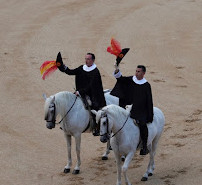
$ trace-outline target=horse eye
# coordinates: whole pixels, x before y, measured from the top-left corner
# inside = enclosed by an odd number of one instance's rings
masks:
[[[54,108],[54,105],[52,104],[48,107],[50,108]]]

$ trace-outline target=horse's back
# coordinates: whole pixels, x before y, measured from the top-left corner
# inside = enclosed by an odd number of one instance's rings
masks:
[[[113,96],[110,94],[111,90],[105,90],[104,93],[105,98],[107,106],[108,105],[112,104],[119,105],[119,98],[118,98],[114,96]]]
[[[160,120],[162,124],[165,124],[165,118],[164,113],[161,111],[162,110],[156,107],[154,107],[154,116],[155,116]]]
[[[165,117],[163,113],[159,108],[155,107],[154,108],[154,117],[153,121],[154,125],[155,125],[160,129],[161,127],[162,131],[165,124]]]

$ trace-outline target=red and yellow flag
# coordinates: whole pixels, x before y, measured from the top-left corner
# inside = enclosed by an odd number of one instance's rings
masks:
[[[57,70],[57,68],[56,61],[46,61],[41,65],[40,70],[42,76],[43,74],[42,79],[44,80],[51,74],[55,71]]]

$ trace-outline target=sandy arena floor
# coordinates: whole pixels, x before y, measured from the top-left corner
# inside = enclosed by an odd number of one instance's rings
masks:
[[[113,153],[109,155],[109,161],[102,161],[101,156],[105,149],[105,144],[100,143],[99,138],[86,133],[82,135],[82,158],[81,173],[77,175],[63,173],[63,169],[66,164],[67,152],[65,140],[62,132],[58,126],[51,131],[46,128],[44,118],[44,101],[41,94],[45,93],[49,96],[63,90],[74,91],[74,78],[61,73],[57,71],[46,80],[42,80],[39,69],[41,64],[46,60],[54,60],[59,50],[64,58],[64,63],[72,69],[84,63],[84,57],[87,52],[93,52],[96,56],[96,63],[101,72],[104,88],[113,88],[116,79],[112,76],[115,57],[106,52],[106,48],[110,45],[111,36],[120,41],[122,48],[129,46],[130,50],[120,65],[121,70],[124,75],[134,75],[137,64],[143,64],[147,66],[146,78],[152,86],[154,105],[162,109],[166,117],[166,123],[165,130],[160,141],[156,156],[156,169],[154,175],[146,182],[139,181],[146,170],[149,156],[141,157],[137,154],[131,163],[128,174],[132,184],[161,185],[201,185],[202,176],[202,82],[202,0],[130,0],[124,1],[116,0],[61,0],[57,1],[51,0],[47,1],[39,0],[32,1],[18,0],[0,0],[0,42],[0,58],[1,62],[0,77],[1,94],[0,99],[1,116],[0,127],[0,185],[7,185],[90,185],[112,185],[116,183],[116,166]],[[73,166],[76,159],[73,141]]]

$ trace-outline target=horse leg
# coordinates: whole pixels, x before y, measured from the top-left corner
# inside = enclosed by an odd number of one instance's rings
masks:
[[[122,171],[125,179],[125,184],[127,185],[131,185],[131,184],[127,175],[127,173],[128,167],[134,155],[134,152],[130,152],[130,154],[129,152],[125,159],[124,163],[122,167]]]
[[[68,157],[67,164],[64,169],[64,173],[69,173],[70,171],[70,169],[72,165],[71,150],[71,136],[66,134],[65,135],[65,136],[67,144]]]
[[[76,150],[77,158],[77,162],[73,172],[71,173],[75,174],[79,174],[80,170],[81,161],[80,158],[80,150],[81,138],[81,134],[77,135],[79,136],[75,136]]]
[[[117,170],[117,181],[116,185],[121,185],[121,160],[120,155],[118,150],[115,150],[113,149],[114,154],[116,162]]]
[[[106,151],[102,156],[102,160],[108,160],[108,155],[110,152],[110,140],[107,141],[107,146]]]
[[[146,181],[148,180],[148,176],[152,176],[153,174],[153,173],[155,166],[154,161],[154,157],[155,155],[158,142],[158,141],[160,137],[155,137],[153,141],[152,140],[152,144],[149,145],[148,148],[150,152],[149,151],[150,156],[150,160],[148,165],[147,170],[143,176],[141,180],[142,181]]]

